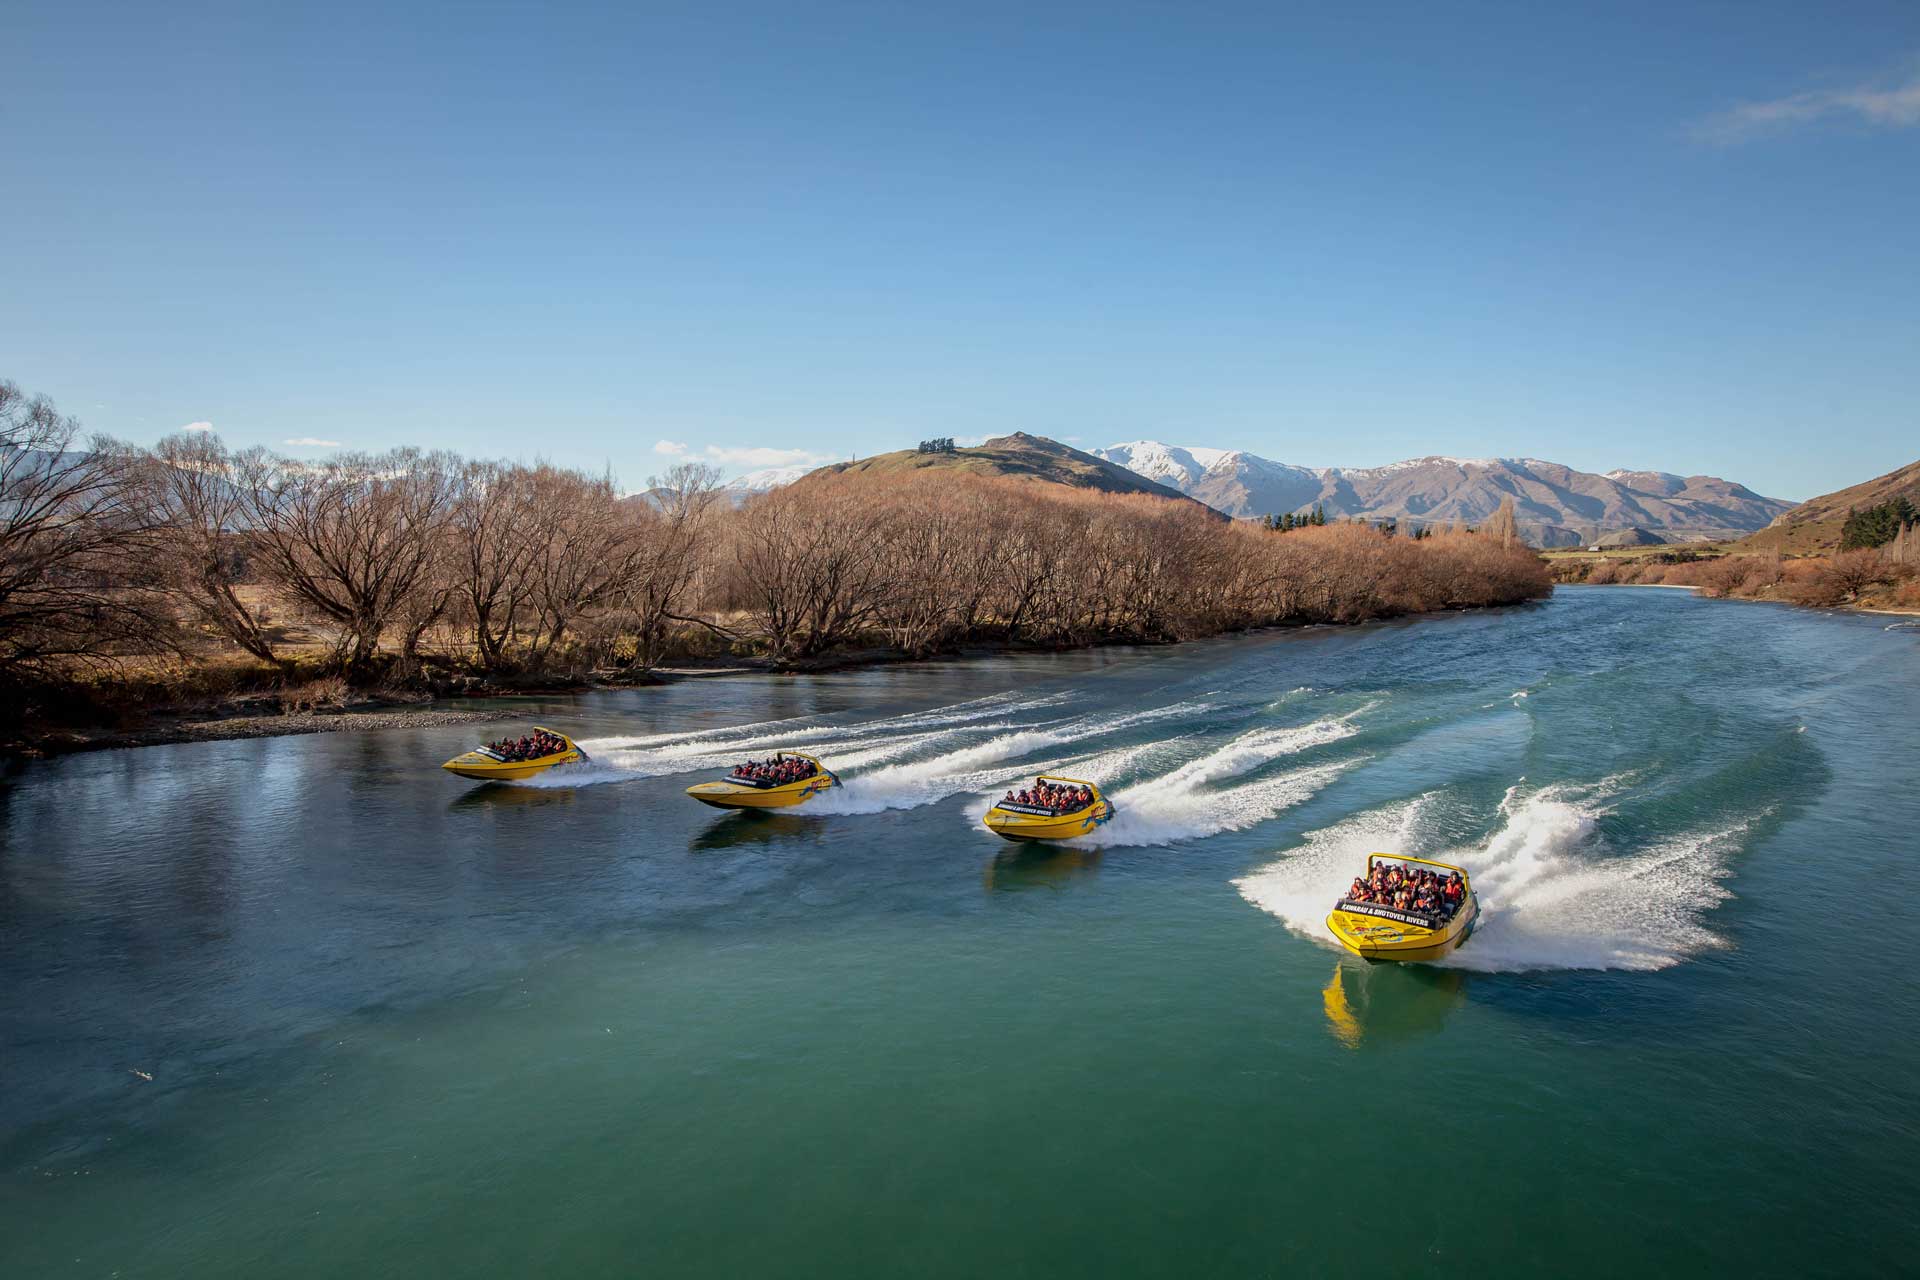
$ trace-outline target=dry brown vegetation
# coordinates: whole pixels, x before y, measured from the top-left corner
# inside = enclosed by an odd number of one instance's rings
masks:
[[[1827,556],[1787,560],[1778,554],[1746,555],[1737,554],[1675,561],[1658,557],[1557,561],[1553,567],[1557,581],[1604,585],[1662,585],[1694,587],[1708,597],[1780,601],[1804,606],[1903,609],[1920,609],[1920,530],[1909,528],[1886,547],[1846,551]]]
[[[1056,646],[1184,640],[1263,625],[1360,621],[1420,611],[1514,603],[1551,590],[1541,560],[1509,536],[1452,532],[1414,541],[1355,524],[1277,532],[1223,521],[1195,503],[961,473],[823,474],[732,507],[711,468],[679,466],[641,498],[621,499],[610,476],[404,450],[304,464],[258,450],[230,451],[209,433],[171,437],[149,452],[97,439],[80,448],[77,425],[7,384],[0,393],[0,498],[9,517],[0,532],[0,676],[14,708],[86,682],[148,698],[190,692],[197,671],[204,691],[273,686],[287,705],[343,705],[351,686],[440,688],[645,670],[681,656],[754,656],[791,666],[862,648],[921,657],[988,642]]]

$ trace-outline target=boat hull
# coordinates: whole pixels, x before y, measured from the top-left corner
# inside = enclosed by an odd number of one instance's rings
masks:
[[[467,753],[443,764],[442,769],[464,778],[483,781],[517,781],[537,775],[559,765],[577,762],[584,757],[577,748],[570,748],[566,751],[524,761],[500,761],[476,751]]]
[[[999,806],[990,809],[984,819],[984,825],[995,834],[1010,841],[1062,841],[1084,836],[1112,818],[1113,808],[1111,802],[1100,800],[1084,809],[1066,814],[1033,814],[1009,810]]]
[[[803,804],[821,792],[835,785],[833,774],[823,772],[812,777],[775,787],[763,788],[724,780],[697,784],[687,789],[688,795],[704,804],[722,809],[780,809]]]
[[[1327,926],[1334,939],[1349,952],[1371,961],[1414,963],[1435,961],[1449,955],[1471,937],[1479,912],[1477,896],[1469,893],[1466,905],[1438,929],[1430,929],[1393,917],[1337,908],[1327,917]]]

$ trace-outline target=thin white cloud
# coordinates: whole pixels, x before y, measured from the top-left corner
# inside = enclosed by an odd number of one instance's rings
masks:
[[[805,450],[746,446],[742,447],[709,445],[705,450],[707,457],[720,465],[755,469],[803,465],[819,465],[830,458]]]
[[[1727,145],[1776,134],[1801,125],[1832,119],[1848,119],[1876,127],[1905,128],[1920,126],[1920,63],[1910,66],[1902,78],[1871,81],[1840,88],[1806,91],[1768,100],[1738,103],[1699,122],[1693,128],[1694,137],[1706,142]]]
[[[663,439],[657,441],[652,447],[654,453],[670,457],[677,457],[686,455],[689,451],[689,446],[684,443]]]
[[[186,432],[212,432],[214,428],[213,423],[206,421],[196,421],[182,426],[179,430]]]
[[[282,443],[286,446],[308,448],[342,448],[342,442],[311,437],[286,438]]]

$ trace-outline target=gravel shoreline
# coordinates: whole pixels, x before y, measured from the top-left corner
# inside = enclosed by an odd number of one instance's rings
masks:
[[[497,712],[463,711],[423,707],[416,709],[391,708],[343,711],[332,713],[304,713],[206,718],[162,717],[133,729],[50,733],[7,749],[5,753],[32,758],[96,750],[130,748],[181,743],[272,737],[344,731],[445,726],[501,718]]]

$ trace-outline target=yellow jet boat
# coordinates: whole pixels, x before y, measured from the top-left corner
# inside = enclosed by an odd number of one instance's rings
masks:
[[[1468,940],[1477,921],[1479,907],[1467,875],[1460,867],[1425,860],[1375,853],[1369,856],[1366,877],[1370,879],[1376,863],[1406,867],[1415,865],[1459,876],[1463,890],[1462,903],[1449,914],[1430,914],[1342,897],[1326,920],[1333,937],[1347,950],[1370,961],[1429,962],[1446,956]]]
[[[568,736],[536,725],[534,731],[548,734],[564,743],[564,750],[537,757],[513,759],[489,746],[482,746],[445,762],[442,768],[459,776],[482,781],[517,781],[533,776],[559,765],[588,760],[588,756]]]
[[[1098,787],[1089,782],[1057,775],[1038,775],[1036,783],[1056,783],[1086,788],[1092,796],[1091,804],[1069,811],[1003,800],[995,804],[984,816],[984,825],[994,833],[1011,841],[1059,841],[1086,835],[1111,819],[1114,812],[1112,803],[1103,798]]]
[[[687,794],[701,802],[715,807],[733,809],[769,809],[790,807],[802,804],[824,790],[840,785],[838,777],[812,756],[794,752],[780,752],[775,760],[802,760],[814,767],[812,772],[794,781],[780,784],[764,784],[730,776],[722,780],[697,784],[687,789]]]

